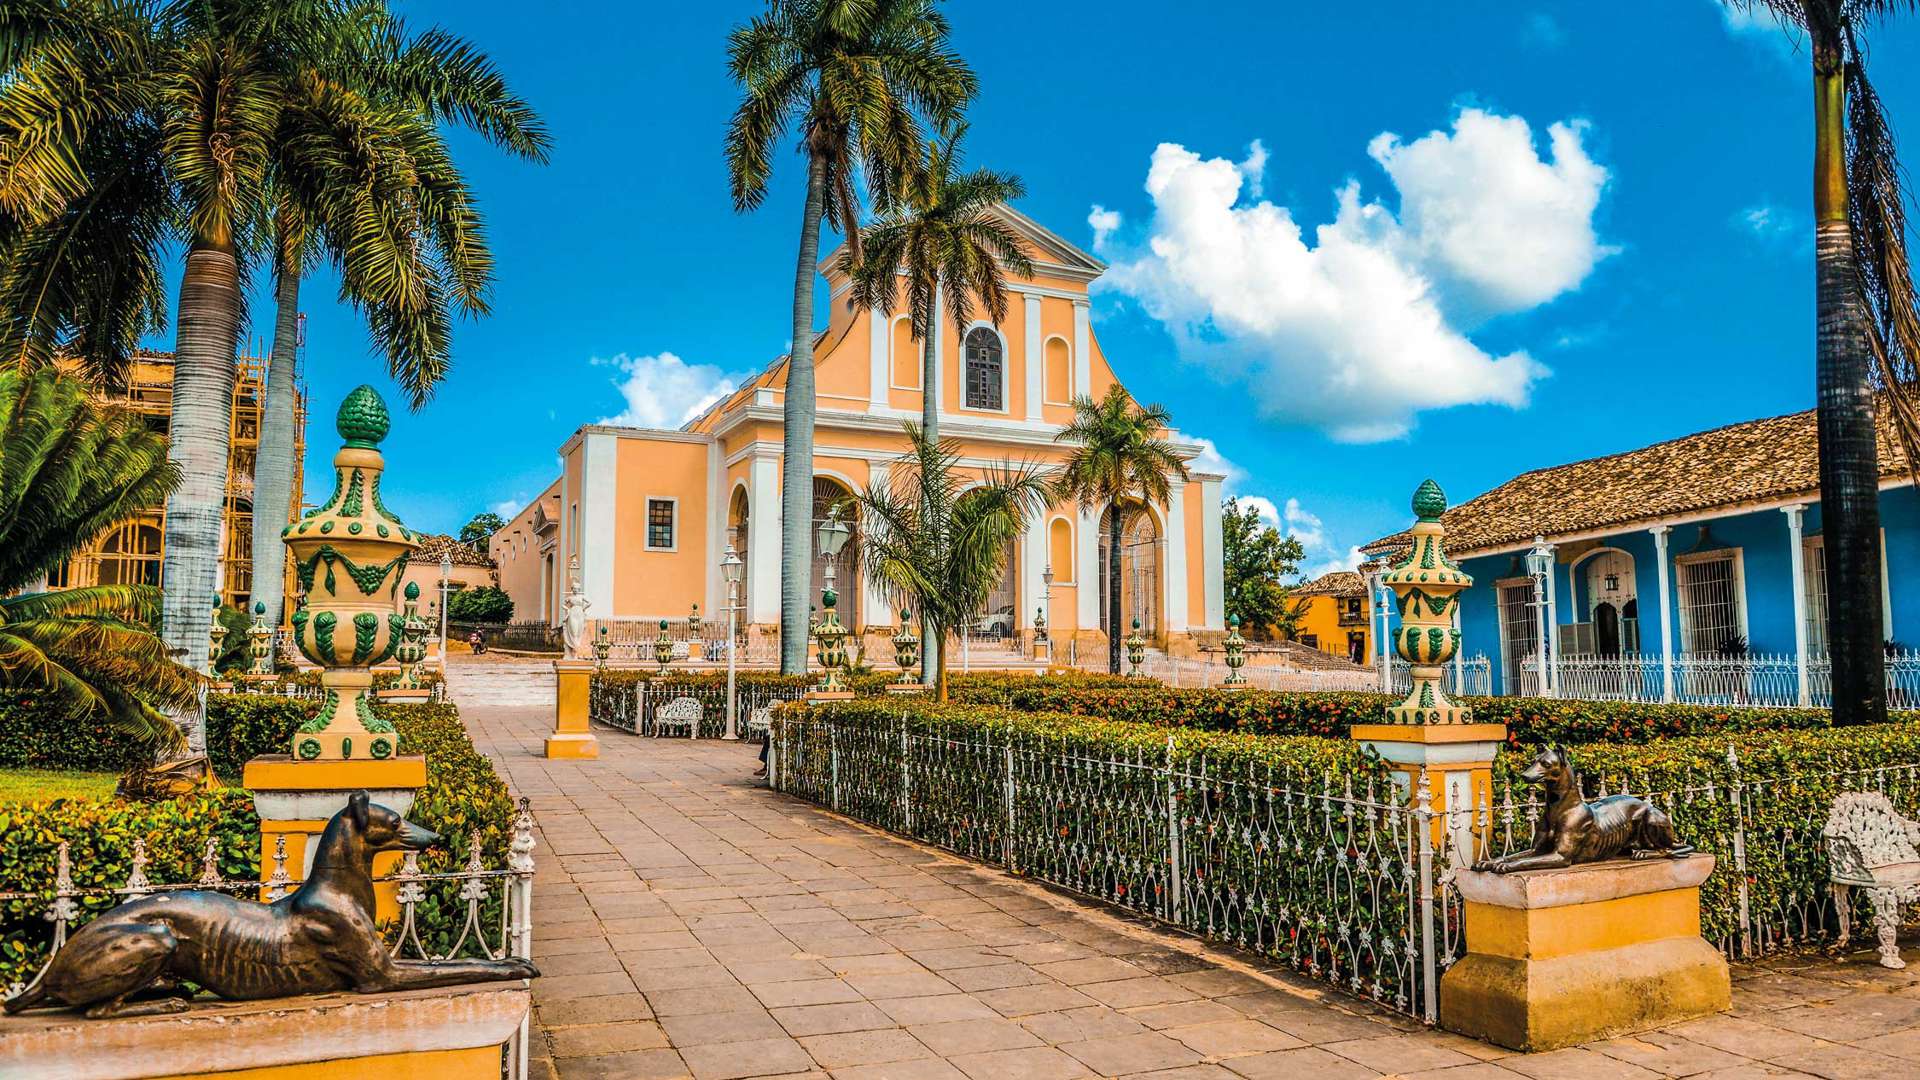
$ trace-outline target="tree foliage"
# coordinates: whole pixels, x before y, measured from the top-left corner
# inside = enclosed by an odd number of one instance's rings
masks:
[[[1305,603],[1290,600],[1283,580],[1296,574],[1305,553],[1298,539],[1284,535],[1266,523],[1252,505],[1242,506],[1236,498],[1229,498],[1222,503],[1222,517],[1225,605],[1228,616],[1238,616],[1243,634],[1254,640],[1290,639],[1297,634]]]
[[[507,524],[499,514],[491,512],[484,512],[476,515],[462,527],[458,535],[459,541],[484,554],[491,535]]]
[[[103,585],[48,592],[27,592],[103,533],[162,503],[178,479],[178,469],[167,460],[165,438],[149,430],[140,415],[95,400],[81,380],[47,368],[31,373],[0,366],[0,591],[8,595],[0,601],[0,687],[44,690],[65,715],[77,720],[104,720],[141,743],[174,743],[179,731],[155,709],[195,704],[202,680],[172,660],[153,629],[159,610],[159,590],[142,585]]]
[[[865,571],[891,603],[918,609],[940,632],[934,641],[923,643],[936,670],[936,685],[942,700],[946,695],[944,633],[978,614],[1005,570],[1008,544],[1025,531],[1026,523],[1052,502],[1052,482],[1033,465],[1007,463],[964,474],[959,467],[961,448],[954,442],[933,443],[915,423],[903,425],[912,449],[880,479],[852,498],[860,514],[861,561]]]
[[[502,590],[493,586],[481,586],[452,592],[447,599],[448,616],[450,620],[465,622],[506,623],[512,620],[514,605],[511,597]]]

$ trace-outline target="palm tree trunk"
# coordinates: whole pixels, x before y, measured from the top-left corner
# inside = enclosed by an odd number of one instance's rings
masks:
[[[220,584],[220,550],[224,536],[224,506],[229,467],[232,399],[241,304],[236,259],[231,245],[197,240],[188,252],[179,298],[169,434],[169,458],[180,466],[183,481],[167,501],[164,527],[162,637],[170,651],[186,666],[203,671],[209,658],[213,594]],[[204,712],[197,709],[177,719],[187,733],[189,753],[205,752]]]
[[[264,605],[269,626],[278,626],[283,616],[285,554],[280,530],[290,520],[293,479],[298,463],[294,460],[295,430],[294,370],[298,345],[298,314],[300,270],[297,260],[282,259],[278,273],[275,330],[265,388],[260,442],[254,471],[251,599]]]
[[[1844,151],[1844,93],[1838,43],[1816,43],[1814,50],[1816,133],[1814,192],[1816,217],[1817,423],[1820,454],[1821,506],[1829,598],[1827,618],[1831,666],[1833,719],[1836,725],[1885,722],[1886,709],[1875,408],[1869,335],[1849,222]]]
[[[1121,644],[1124,631],[1121,606],[1122,592],[1121,582],[1122,566],[1122,505],[1117,499],[1111,505],[1109,531],[1108,577],[1109,645],[1110,674],[1121,675]]]
[[[806,673],[807,615],[812,548],[811,534],[815,396],[815,377],[813,351],[813,300],[820,226],[823,214],[825,176],[824,159],[810,153],[806,196],[793,295],[792,336],[783,410],[781,633],[782,673],[790,675]]]
[[[925,332],[922,344],[922,395],[923,399],[922,426],[927,440],[938,445],[938,386],[936,380],[936,335],[941,332],[937,319],[933,326]],[[938,627],[926,613],[922,604],[923,616],[922,634],[923,641],[934,642]],[[935,665],[923,665],[922,682],[924,686],[936,686],[940,674]]]
[[[929,643],[929,657],[932,663],[923,665],[923,671],[933,677],[926,684],[934,687],[936,700],[945,703],[948,699],[946,656],[944,644],[944,628],[935,625],[930,632]]]

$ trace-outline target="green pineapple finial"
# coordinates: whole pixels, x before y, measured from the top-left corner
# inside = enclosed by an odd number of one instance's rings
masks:
[[[1447,501],[1443,491],[1432,478],[1423,481],[1413,496],[1412,508],[1420,522],[1438,522],[1447,507]]]
[[[390,429],[390,416],[383,400],[377,391],[369,385],[363,384],[349,393],[340,406],[336,418],[336,429],[349,448],[376,449]]]

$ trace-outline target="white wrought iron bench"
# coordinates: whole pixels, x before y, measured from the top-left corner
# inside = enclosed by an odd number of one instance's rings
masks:
[[[1823,829],[1829,856],[1832,887],[1839,918],[1842,946],[1851,937],[1851,892],[1855,887],[1869,891],[1882,966],[1895,969],[1905,968],[1897,943],[1901,906],[1920,899],[1920,823],[1899,816],[1885,795],[1877,792],[1849,792],[1838,795]]]
[[[653,718],[653,733],[656,738],[683,732],[690,738],[695,737],[703,716],[703,707],[699,699],[689,696],[682,696],[671,700],[655,711]]]
[[[764,739],[769,735],[771,706],[764,705],[751,710],[746,725],[747,738],[759,737]]]

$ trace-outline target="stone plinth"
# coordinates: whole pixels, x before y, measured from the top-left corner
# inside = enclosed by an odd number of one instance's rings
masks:
[[[181,1013],[90,1021],[73,1011],[36,1011],[0,1018],[0,1076],[22,1080],[182,1080],[188,1077],[242,1076],[249,1080],[334,1080],[346,1077],[379,1077],[388,1080],[498,1080],[507,1043],[525,1030],[531,995],[523,981],[369,995],[337,994],[247,1002],[206,1002]]]
[[[554,732],[545,741],[545,756],[550,759],[593,759],[599,756],[598,740],[589,730],[591,678],[597,666],[591,660],[569,660],[554,661],[556,684]]]
[[[352,792],[367,790],[370,800],[405,817],[427,780],[425,757],[414,755],[384,759],[298,761],[287,755],[265,755],[248,760],[243,771],[243,785],[252,795],[260,820],[262,877],[272,874],[274,853],[282,836],[286,842],[286,870],[293,885],[305,881],[318,841],[329,820],[345,806]],[[381,921],[399,915],[396,882],[375,884],[375,917]],[[398,851],[375,854],[372,871],[376,877],[395,872],[405,856]]]
[[[1730,975],[1724,957],[1700,936],[1699,887],[1715,868],[1712,856],[1697,855],[1682,859],[1620,860],[1561,869],[1499,874],[1462,870],[1454,880],[1464,904],[1467,955],[1446,972],[1439,986],[1441,1027],[1517,1050],[1544,1051],[1726,1010],[1730,1000]]]
[[[416,688],[410,689],[391,688],[374,691],[378,701],[392,703],[425,703],[431,701],[433,692],[429,689],[422,689]]]

